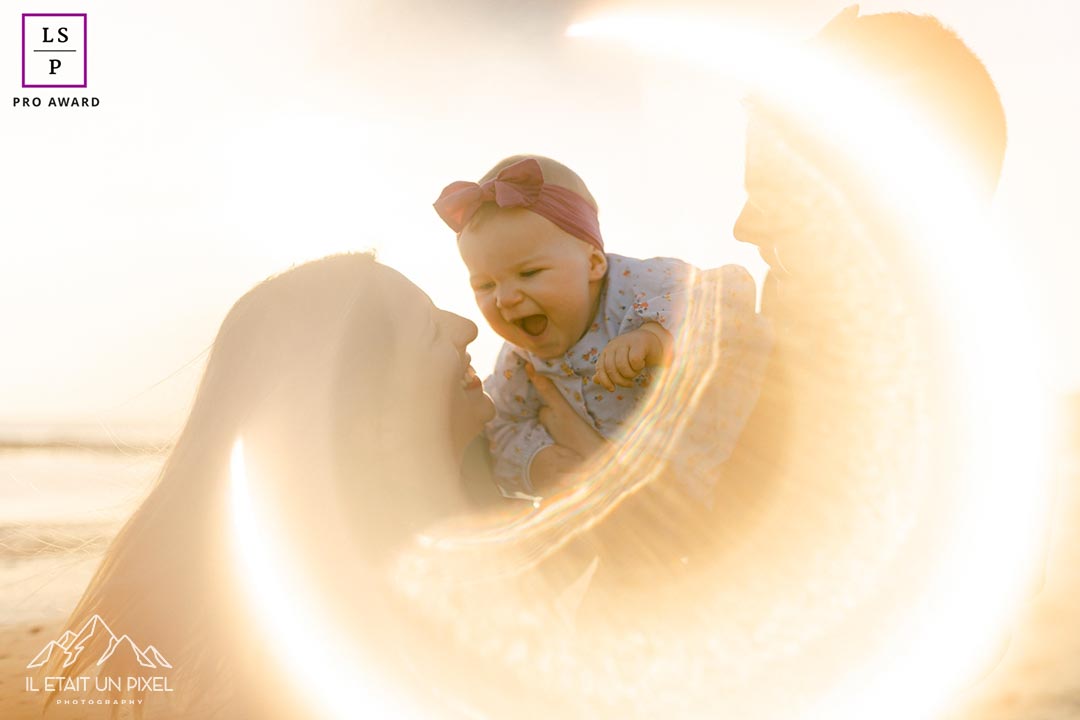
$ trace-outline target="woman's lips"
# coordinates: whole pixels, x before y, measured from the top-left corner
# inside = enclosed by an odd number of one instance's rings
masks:
[[[475,370],[471,365],[467,365],[461,384],[462,389],[468,391],[480,389],[482,388],[482,382]]]

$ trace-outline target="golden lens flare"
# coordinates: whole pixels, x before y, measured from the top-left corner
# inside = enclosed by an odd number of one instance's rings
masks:
[[[273,536],[266,508],[252,490],[259,480],[249,480],[242,439],[237,439],[231,454],[229,496],[234,560],[239,571],[248,606],[253,610],[255,628],[266,638],[281,676],[291,678],[294,691],[305,694],[312,717],[331,718],[380,717],[411,718],[420,717],[405,698],[390,694],[378,681],[380,674],[361,657],[354,642],[342,630],[313,591],[317,586],[290,557],[286,550],[290,538]],[[276,692],[272,685],[267,692]]]
[[[838,429],[870,440],[851,475],[780,484],[771,496],[754,487],[745,525],[731,508],[727,555],[690,585],[694,611],[685,617],[659,617],[653,635],[638,628],[634,593],[612,600],[605,629],[575,636],[575,616],[595,574],[606,570],[586,553],[546,609],[532,571],[579,540],[671,466],[667,454],[695,432],[689,417],[714,399],[707,390],[726,378],[716,310],[723,302],[722,287],[703,282],[680,343],[709,350],[666,379],[623,444],[593,461],[585,484],[496,521],[470,520],[430,529],[402,554],[393,583],[418,612],[468,651],[506,671],[506,688],[456,686],[451,693],[464,697],[543,690],[565,706],[597,716],[709,714],[749,718],[923,718],[937,716],[989,660],[1036,576],[1048,516],[1050,409],[1039,368],[1047,353],[1007,244],[984,220],[968,166],[916,108],[883,91],[857,69],[815,52],[787,48],[767,34],[701,19],[619,14],[573,25],[569,37],[616,41],[647,55],[732,75],[753,85],[757,96],[797,118],[806,131],[840,139],[877,197],[887,201],[893,235],[904,238],[907,263],[894,265],[871,233],[856,229],[860,252],[837,259],[836,274],[852,284],[851,333],[868,332],[858,401],[888,408],[893,426],[873,425],[886,415],[867,414],[869,427]],[[259,626],[278,638],[278,661],[326,718],[364,715],[342,689],[378,674],[340,635],[301,569],[281,560],[289,539],[266,532],[238,441],[233,458],[231,496],[236,555]],[[411,704],[390,691],[370,694],[372,714],[400,716]],[[833,203],[839,216],[851,207],[822,180],[819,202]],[[860,314],[855,291],[876,292],[874,313]],[[521,696],[493,706],[526,710],[531,698]],[[640,540],[643,554],[668,539],[654,535]],[[648,501],[675,508],[674,498],[657,491]],[[630,582],[663,585],[663,576]],[[822,347],[823,367],[836,348]],[[792,422],[815,423],[821,418],[800,416]]]

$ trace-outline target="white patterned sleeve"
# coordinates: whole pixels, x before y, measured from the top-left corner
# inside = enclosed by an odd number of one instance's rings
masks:
[[[538,419],[540,406],[539,398],[525,372],[525,361],[507,345],[504,345],[497,359],[494,373],[484,382],[484,388],[495,403],[496,417],[487,424],[485,431],[494,463],[493,470],[497,486],[503,495],[510,498],[533,499],[535,495],[528,476],[529,465],[538,451],[555,443]]]
[[[690,290],[698,271],[692,265],[673,258],[654,258],[632,264],[620,271],[633,289],[632,301],[626,311],[619,328],[619,335],[635,329],[647,322],[657,322],[674,335],[685,319]]]

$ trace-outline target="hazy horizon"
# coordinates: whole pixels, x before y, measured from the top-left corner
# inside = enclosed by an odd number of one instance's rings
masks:
[[[476,177],[501,156],[527,151],[553,155],[579,170],[601,204],[601,220],[610,251],[636,256],[675,255],[704,267],[733,262],[763,271],[755,249],[735,242],[730,231],[742,203],[743,92],[733,67],[730,78],[561,35],[571,21],[632,2],[502,3],[471,0],[452,10],[417,2],[354,4],[327,1],[254,13],[255,5],[186,5],[183,13],[129,0],[87,4],[92,49],[88,95],[101,96],[100,108],[60,112],[6,107],[0,146],[10,169],[2,181],[8,258],[0,268],[0,306],[8,309],[0,358],[0,429],[58,426],[169,435],[182,425],[216,328],[233,302],[258,281],[293,264],[334,252],[374,248],[383,262],[402,271],[441,306],[477,321],[482,335],[470,350],[483,376],[501,343],[479,318],[451,235],[429,206],[440,189],[451,180]],[[1032,369],[1060,394],[1080,390],[1080,337],[1072,316],[1080,301],[1072,270],[1080,261],[1080,218],[1060,212],[1080,191],[1080,143],[1069,141],[1080,122],[1080,99],[1058,91],[1080,59],[1073,35],[1080,9],[1061,0],[1044,4],[1036,14],[1017,0],[987,6],[970,0],[861,3],[863,14],[900,9],[933,13],[957,30],[987,64],[1005,103],[1011,137],[994,215],[1005,236],[1017,240],[1017,273],[1032,278],[1034,322],[1044,325],[1053,350]],[[778,42],[794,42],[815,32],[845,2],[770,0],[749,6],[736,2],[651,4],[671,13],[683,7],[771,33]],[[239,21],[276,48],[259,67],[246,69],[226,27]],[[0,57],[18,56],[18,33],[2,33]],[[161,62],[132,63],[139,53]]]

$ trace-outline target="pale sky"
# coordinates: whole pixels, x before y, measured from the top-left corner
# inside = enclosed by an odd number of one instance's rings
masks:
[[[32,2],[1,16],[0,53],[8,98],[0,114],[0,234],[5,252],[0,267],[0,436],[58,424],[98,425],[120,433],[168,434],[180,426],[202,367],[202,354],[232,302],[257,281],[290,265],[333,252],[374,248],[382,261],[402,271],[442,306],[478,321],[482,334],[471,353],[481,375],[489,370],[499,342],[478,316],[451,233],[429,207],[441,188],[454,179],[474,179],[502,156],[526,151],[550,155],[578,170],[598,200],[607,249],[624,255],[675,255],[705,267],[734,262],[762,270],[754,249],[734,242],[730,229],[744,198],[741,187],[744,118],[737,81],[562,34],[568,23],[620,4],[577,2],[262,2],[158,4],[120,0],[88,0],[88,88],[84,91],[23,90],[19,85],[20,12],[53,12]],[[1009,148],[995,213],[1004,233],[1022,249],[1019,273],[1032,273],[1040,296],[1030,300],[1055,349],[1044,368],[1052,387],[1080,388],[1080,284],[1073,279],[1080,260],[1080,220],[1066,210],[1080,194],[1080,96],[1071,91],[1080,62],[1080,8],[1065,0],[1041,2],[1037,13],[1017,0],[862,2],[862,13],[903,10],[935,14],[960,34],[985,62],[1001,91],[1009,122]],[[814,32],[846,4],[821,0],[685,2],[684,6],[796,41]],[[12,108],[14,96],[99,96],[100,108]],[[654,3],[670,13],[679,3]]]

